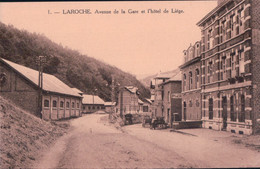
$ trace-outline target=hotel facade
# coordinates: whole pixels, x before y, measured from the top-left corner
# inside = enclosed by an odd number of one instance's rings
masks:
[[[199,21],[197,25],[201,27],[201,71],[201,92],[202,104],[201,111],[203,127],[218,130],[226,130],[234,133],[245,134],[251,134],[259,132],[260,114],[260,57],[260,23],[259,19],[260,15],[260,1],[240,0],[223,0],[218,2],[218,6]]]

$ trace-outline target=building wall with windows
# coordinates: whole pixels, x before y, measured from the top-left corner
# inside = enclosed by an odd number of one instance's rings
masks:
[[[182,74],[182,120],[184,121],[197,120],[201,120],[201,93],[200,95],[201,89],[201,66],[200,59],[201,45],[200,40],[193,45],[190,45],[189,49],[183,51],[184,55],[184,64],[180,66],[180,67]]]
[[[54,94],[45,94],[43,97],[43,103],[42,108],[43,106],[43,111],[42,116],[43,114],[43,119],[50,119],[55,120],[72,117],[77,117],[81,115],[81,100],[82,99],[65,96]]]
[[[164,86],[162,85],[161,84],[167,81],[171,77],[161,75],[159,74],[158,76],[154,78],[155,83],[154,88],[154,102],[152,104],[152,117],[164,117],[165,113],[164,115],[163,99],[165,94],[164,90]]]
[[[182,89],[181,82],[181,76],[179,75],[178,81],[177,79],[173,79],[174,77],[163,83],[160,85],[164,87],[163,88],[164,95],[162,99],[163,105],[163,116],[166,122],[166,123],[171,124],[171,121],[181,121],[182,117],[182,107],[181,91],[181,87]]]
[[[138,89],[136,87],[130,86],[126,86],[122,88],[119,93],[118,102],[117,108],[118,108],[120,114],[122,115],[129,114],[129,113],[132,114],[138,113],[140,109],[138,102]]]
[[[219,130],[225,130],[237,133],[252,134],[253,130],[254,117],[258,116],[259,108],[254,109],[254,102],[259,104],[259,95],[255,97],[253,93],[255,90],[258,95],[259,93],[258,86],[260,78],[258,76],[259,68],[259,53],[253,50],[252,42],[254,30],[257,30],[256,37],[259,41],[259,19],[253,22],[254,15],[259,15],[259,3],[247,0],[231,0],[227,1],[224,1],[211,12],[202,19],[198,24],[201,28],[202,38],[201,47],[202,51],[201,56],[202,84],[201,83],[202,103],[202,118],[204,127]],[[254,97],[256,101],[251,101]],[[258,47],[259,43],[255,43]],[[256,86],[252,86],[255,82]]]

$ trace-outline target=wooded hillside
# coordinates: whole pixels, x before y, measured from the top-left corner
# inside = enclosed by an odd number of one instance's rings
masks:
[[[19,30],[10,25],[6,25],[0,22],[0,57],[4,58],[19,64],[35,69],[37,69],[36,57],[41,56],[47,56],[47,62],[44,66],[44,72],[54,75],[67,84],[72,87],[75,87],[86,93],[91,94],[97,89],[96,94],[106,101],[111,100],[111,92],[112,74],[115,78],[115,82],[120,84],[120,86],[131,85],[138,87],[142,97],[150,97],[150,91],[146,88],[132,75],[112,66],[90,57],[81,54],[77,51],[68,48],[53,42],[43,35],[35,33],[31,33],[25,30]],[[116,90],[118,90],[117,86]]]

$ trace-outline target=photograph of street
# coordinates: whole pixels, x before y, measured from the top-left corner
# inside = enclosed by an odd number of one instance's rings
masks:
[[[199,1],[189,0],[173,1],[84,1],[0,2],[0,168],[256,168],[260,167],[260,22],[260,1],[252,0],[205,0]]]

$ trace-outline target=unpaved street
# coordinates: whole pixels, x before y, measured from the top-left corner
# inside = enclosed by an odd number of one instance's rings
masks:
[[[44,152],[42,158],[36,162],[34,167],[39,168],[122,168],[165,168],[176,167],[180,168],[195,167],[241,167],[260,166],[260,153],[239,146],[194,135],[171,132],[168,130],[151,130],[147,128],[142,128],[140,124],[123,127],[123,130],[118,130],[114,127],[100,121],[100,117],[108,115],[91,114],[77,119],[72,120],[71,125],[72,127],[68,134],[60,138],[48,151]]]

